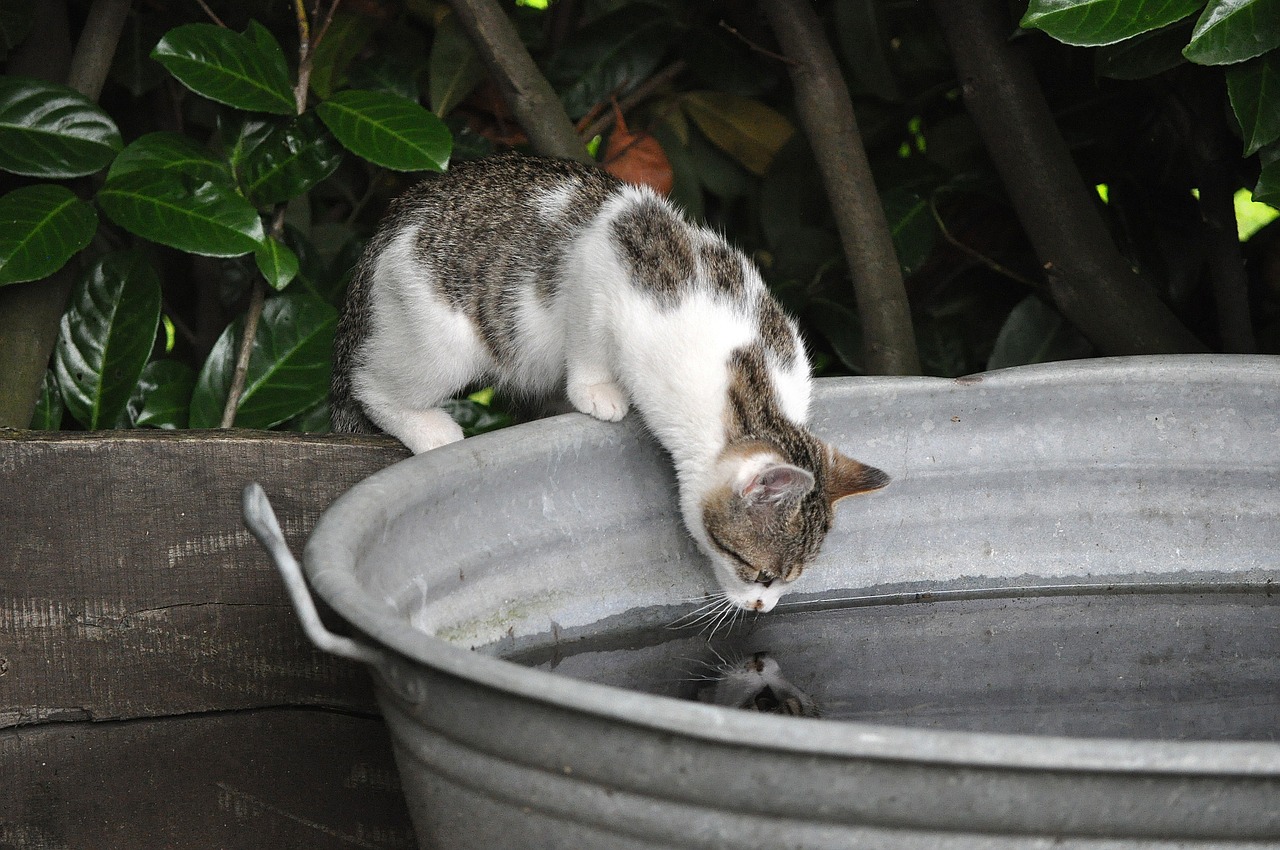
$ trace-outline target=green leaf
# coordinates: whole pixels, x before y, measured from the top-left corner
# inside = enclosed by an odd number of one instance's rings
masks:
[[[490,406],[481,403],[472,398],[446,400],[441,406],[463,430],[464,436],[469,437],[506,427],[515,423],[513,417],[505,412],[493,410]]]
[[[365,90],[381,91],[417,101],[423,91],[420,81],[425,81],[427,68],[425,47],[421,54],[410,55],[402,50],[395,52],[380,52],[349,67],[347,77],[350,87]]]
[[[317,107],[317,113],[345,148],[375,164],[397,171],[443,170],[447,167],[452,147],[452,137],[441,120],[415,102],[388,93],[359,90],[341,91]]]
[[[839,303],[822,298],[815,298],[810,304],[810,308],[806,316],[822,333],[841,362],[853,373],[862,375],[865,371],[863,348],[864,343],[860,318],[854,311]]]
[[[1059,41],[1076,46],[1099,46],[1111,44],[1162,27],[1186,17],[1201,7],[1203,0],[1031,0],[1019,26],[1040,29]]]
[[[656,70],[663,57],[670,39],[670,27],[661,9],[640,2],[599,18],[578,30],[554,53],[547,70],[548,78],[554,83],[571,118],[577,120],[599,103],[607,103],[611,96],[621,96],[643,82]]]
[[[110,79],[124,88],[136,99],[161,85],[168,76],[163,67],[150,56],[151,51],[163,34],[164,26],[161,13],[136,8],[126,19],[110,70]]]
[[[1187,62],[1181,51],[1189,39],[1193,23],[1189,18],[1181,22],[1142,34],[1115,44],[1099,48],[1094,58],[1097,76],[1122,80],[1136,80],[1151,77]]]
[[[1092,350],[1086,339],[1056,310],[1034,295],[1029,295],[1013,308],[998,335],[986,368],[991,370],[1013,366],[1089,357]]]
[[[0,168],[21,175],[55,179],[75,177],[94,173],[106,166],[123,146],[119,131],[110,117],[90,100],[72,89],[46,81],[4,75],[0,80]]]
[[[33,23],[33,6],[27,3],[17,2],[5,2],[0,5],[0,58],[4,57],[8,52],[22,43],[30,33]]]
[[[0,198],[0,285],[43,279],[59,269],[73,256],[87,245],[96,231],[98,220],[92,206],[81,200],[64,186],[41,184],[18,189]]]
[[[304,194],[333,173],[342,161],[342,150],[314,114],[309,112],[285,124],[277,126],[239,152],[238,173],[246,195],[257,206],[262,207],[280,203]]]
[[[131,427],[153,427],[163,429],[184,429],[188,427],[190,407],[196,381],[196,373],[189,365],[175,360],[163,359],[150,362],[143,369],[127,407],[127,420]]]
[[[143,254],[130,251],[108,254],[95,264],[81,280],[61,321],[54,361],[59,386],[68,411],[88,429],[116,427],[123,419],[125,410],[155,342],[161,307],[161,290],[158,276]]]
[[[1252,193],[1253,200],[1280,209],[1280,142],[1263,149],[1260,153],[1261,171],[1259,179]]]
[[[346,70],[350,64],[368,42],[378,27],[378,22],[368,15],[340,10],[335,16],[324,38],[316,49],[313,59],[313,68],[309,83],[311,90],[322,99],[328,99],[337,87],[343,83]]]
[[[331,373],[332,341],[337,322],[337,310],[320,299],[304,294],[284,294],[267,300],[253,344],[243,393],[235,422],[238,427],[270,428],[310,409],[326,397]],[[235,321],[219,338],[200,373],[192,400],[190,425],[194,428],[210,428],[219,426],[233,376],[235,359],[243,326],[242,318]]]
[[[897,102],[902,99],[902,93],[890,61],[890,38],[886,35],[881,19],[883,13],[882,4],[873,0],[838,0],[835,4],[835,18],[838,46],[855,80],[869,93],[884,100]]]
[[[300,260],[289,248],[275,238],[269,237],[255,250],[254,256],[257,266],[269,284],[277,291],[283,290],[298,274]]]
[[[188,137],[174,132],[154,132],[142,136],[127,146],[115,159],[108,172],[107,179],[111,180],[129,173],[148,170],[171,170],[188,175],[199,181],[231,182],[231,173],[226,161],[215,158],[204,148]]]
[[[1280,46],[1280,0],[1210,0],[1197,22],[1190,42],[1183,51],[1186,58],[1199,64],[1211,65],[1230,64],[1253,58]]]
[[[1244,137],[1244,155],[1248,156],[1280,138],[1280,51],[1273,51],[1265,55],[1227,68],[1226,75],[1230,101]]]
[[[60,430],[65,407],[58,387],[55,370],[47,368],[42,383],[41,392],[34,410],[32,420],[29,427],[33,430]]]
[[[443,118],[460,102],[465,99],[485,77],[487,73],[469,38],[454,14],[450,13],[441,22],[437,28],[431,50],[428,75],[428,96],[432,109],[437,116]]]
[[[228,186],[215,182],[202,182],[178,172],[151,169],[129,173],[108,181],[98,192],[97,201],[109,217],[119,225],[144,238],[188,252],[207,256],[230,257],[253,252],[266,236],[261,221],[253,206]]]
[[[211,24],[193,23],[170,30],[150,54],[185,86],[204,97],[240,109],[293,115],[296,110],[287,64],[282,50],[264,29],[251,23],[250,34],[243,35]]]
[[[897,188],[882,194],[882,202],[903,276],[908,276],[921,268],[931,255],[935,244],[937,229],[928,201],[909,189]]]
[[[694,91],[682,95],[679,100],[680,106],[708,139],[756,175],[762,175],[767,171],[775,155],[793,135],[794,127],[783,115],[758,101],[722,92]]]

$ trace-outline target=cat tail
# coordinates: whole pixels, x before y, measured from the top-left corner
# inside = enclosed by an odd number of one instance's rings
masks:
[[[369,291],[371,283],[371,275],[382,240],[376,237],[368,245],[354,269],[345,297],[334,339],[333,364],[330,386],[331,432],[336,433],[380,433],[380,429],[370,421],[353,392],[352,373],[358,362],[360,345],[369,334],[370,316]]]

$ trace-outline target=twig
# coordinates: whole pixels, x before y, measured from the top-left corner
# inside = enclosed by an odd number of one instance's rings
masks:
[[[265,301],[265,284],[261,278],[254,278],[250,305],[246,315],[232,381],[220,424],[220,428],[232,428],[246,383],[247,371],[259,322]]]
[[[265,304],[265,281],[258,276],[254,281],[232,379],[222,417],[220,427],[229,428],[233,426],[247,380],[247,373],[258,326]],[[301,115],[305,110],[315,49],[328,29],[340,0],[332,0],[326,18],[313,41],[311,37],[311,25],[303,0],[293,0],[299,36],[299,63],[298,76],[294,89],[296,112]],[[280,203],[274,207],[270,238],[282,237],[286,204]]]
[[[450,0],[452,8],[498,86],[512,112],[539,153],[590,162],[589,156],[555,91],[534,62],[512,23],[495,0]]]
[[[854,293],[863,329],[865,363],[869,374],[892,375],[920,374],[920,365],[906,292],[889,229],[879,199],[846,84],[810,0],[761,0],[760,4],[783,50],[796,60],[789,69],[795,93],[796,108],[814,152],[835,217],[853,283]]]
[[[1045,292],[1045,287],[1040,283],[1032,280],[1004,266],[995,260],[962,242],[950,232],[939,212],[934,199],[930,197],[928,204],[930,210],[942,236],[951,245],[966,255],[995,272],[1025,286],[1033,292]]]
[[[768,57],[792,67],[798,67],[802,64],[796,60],[784,55],[768,50],[749,39],[737,29],[721,19],[717,25],[739,40],[752,51]]]
[[[227,26],[211,9],[204,0],[197,0],[198,5],[199,5],[210,19],[219,27],[227,28]]]
[[[624,113],[651,97],[654,93],[683,73],[688,67],[684,60],[676,60],[669,65],[646,80],[625,96],[617,100],[617,106]],[[580,135],[586,141],[609,130],[616,121],[616,113],[611,110],[605,110],[581,131]]]

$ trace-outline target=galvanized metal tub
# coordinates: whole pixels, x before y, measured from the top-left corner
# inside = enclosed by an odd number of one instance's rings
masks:
[[[714,579],[679,524],[669,462],[633,419],[610,425],[573,414],[475,438],[399,463],[352,488],[323,515],[304,550],[311,588],[354,628],[354,640],[321,635],[329,648],[370,662],[423,848],[744,848],[1162,846],[1280,842],[1280,602],[1271,594],[1280,563],[1280,359],[1200,356],[1103,360],[1019,368],[963,379],[823,380],[815,398],[814,429],[849,453],[894,475],[890,489],[842,506],[822,556],[775,610],[716,638],[737,650],[769,649],[828,710],[824,720],[778,717],[677,699],[706,635],[666,629]]]

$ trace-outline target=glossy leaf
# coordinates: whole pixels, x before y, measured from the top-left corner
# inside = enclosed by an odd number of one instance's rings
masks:
[[[33,9],[28,3],[18,2],[0,3],[0,58],[4,57],[11,50],[23,42],[31,31],[33,20]]]
[[[1252,193],[1253,200],[1280,209],[1280,141],[1262,150],[1259,155],[1262,168],[1259,179]]]
[[[202,182],[178,172],[151,169],[129,173],[108,181],[98,192],[97,201],[109,217],[119,225],[144,238],[188,252],[207,256],[230,257],[253,252],[266,236],[261,221],[252,205],[227,185],[215,182]]]
[[[348,66],[364,47],[377,29],[377,21],[368,15],[340,9],[334,16],[332,23],[316,49],[313,59],[313,68],[309,83],[311,90],[321,98],[328,98],[343,82]]]
[[[337,320],[337,310],[320,299],[305,294],[284,294],[267,300],[253,345],[245,386],[235,422],[238,427],[269,428],[307,411],[326,397],[331,373],[332,342]],[[237,319],[219,338],[200,373],[192,400],[190,425],[194,428],[211,428],[219,425],[233,375],[235,358],[244,319]]]
[[[681,107],[707,138],[754,174],[761,175],[767,171],[774,157],[795,132],[792,124],[778,112],[758,101],[720,92],[696,91],[687,93],[680,98]]]
[[[281,242],[269,236],[254,252],[255,261],[258,268],[272,288],[278,291],[283,289],[297,276],[299,268],[299,258]]]
[[[1099,46],[1111,44],[1165,26],[1190,15],[1203,5],[1203,0],[1031,0],[1020,24],[1024,28],[1041,29],[1059,41],[1076,46]]]
[[[160,279],[143,254],[131,251],[109,254],[93,266],[81,280],[62,319],[54,357],[58,383],[68,412],[87,429],[113,428],[122,421],[128,402],[155,343],[161,308]]]
[[[454,14],[448,14],[437,27],[431,50],[428,74],[428,98],[434,113],[442,118],[471,93],[487,74],[486,70],[467,35]]]
[[[275,126],[253,144],[242,151],[237,169],[245,193],[254,204],[261,207],[283,202],[306,193],[336,170],[342,160],[342,150],[315,115],[309,112],[285,124]]]
[[[73,256],[87,245],[96,231],[98,220],[92,207],[63,186],[42,184],[17,189],[0,198],[0,285],[45,278],[60,268]]]
[[[55,370],[47,368],[41,387],[41,391],[34,410],[32,420],[29,427],[33,430],[60,430],[65,408],[57,382]]]
[[[901,99],[902,93],[890,61],[890,37],[885,34],[881,21],[882,4],[874,0],[837,0],[834,7],[838,47],[856,82],[869,93],[884,100],[897,101]]]
[[[355,154],[383,167],[398,171],[444,170],[448,163],[452,147],[452,137],[441,120],[415,102],[388,93],[359,90],[341,91],[317,107],[318,115],[342,145]]]
[[[170,170],[188,175],[199,181],[218,181],[226,183],[231,182],[231,172],[225,160],[216,158],[189,137],[173,132],[154,132],[142,136],[130,144],[117,156],[108,172],[108,181],[132,172],[151,170]]]
[[[463,430],[464,436],[469,437],[513,425],[515,420],[509,414],[494,409],[471,398],[446,400],[441,406]]]
[[[185,86],[204,97],[239,109],[285,114],[295,114],[295,102],[283,50],[260,26],[245,35],[212,24],[192,23],[170,30],[150,54]]]
[[[425,82],[427,65],[425,48],[421,54],[411,55],[404,51],[378,53],[349,67],[347,77],[350,87],[365,90],[380,91],[417,101],[422,92],[420,81]]]
[[[123,145],[119,131],[110,117],[90,100],[70,88],[45,81],[13,76],[0,76],[0,169],[27,176],[58,179],[93,174],[108,165]]]
[[[151,52],[163,34],[162,14],[155,11],[135,8],[126,19],[110,70],[110,79],[124,88],[135,98],[140,98],[146,93],[160,86],[168,76],[164,68],[150,56]]]
[[[807,317],[821,332],[838,358],[848,370],[856,374],[865,373],[863,348],[864,342],[860,318],[854,311],[836,302],[821,298],[815,298],[811,303],[811,310]]]
[[[611,96],[620,96],[644,81],[658,68],[669,41],[669,27],[660,10],[646,4],[631,5],[597,19],[574,33],[554,54],[547,70],[548,77],[554,83],[571,118],[580,118],[598,104],[607,102]]]
[[[937,226],[927,200],[910,190],[896,189],[883,194],[882,202],[898,259],[904,276],[908,276],[918,270],[929,258],[933,250],[937,234]]]
[[[1098,76],[1122,80],[1137,80],[1154,76],[1186,62],[1181,50],[1188,42],[1193,22],[1189,18],[1184,21],[1139,35],[1115,44],[1099,48],[1095,56],[1095,65]]]
[[[1210,0],[1197,22],[1190,42],[1184,50],[1184,55],[1193,62],[1209,65],[1231,64],[1253,58],[1280,46],[1280,0]]]
[[[144,367],[127,406],[126,420],[131,427],[151,427],[163,429],[183,429],[188,426],[191,401],[196,381],[195,371],[186,364],[175,360],[163,359],[150,362]]]
[[[1226,73],[1230,102],[1240,126],[1244,142],[1244,155],[1248,156],[1280,138],[1280,51],[1273,51],[1263,56],[1229,67]]]
[[[987,370],[1021,365],[1082,358],[1090,355],[1091,347],[1081,334],[1057,311],[1037,296],[1031,294],[1013,308],[1000,331],[987,364]]]

